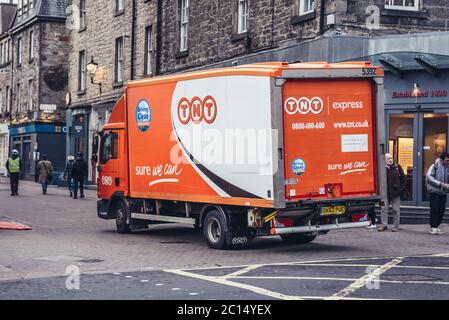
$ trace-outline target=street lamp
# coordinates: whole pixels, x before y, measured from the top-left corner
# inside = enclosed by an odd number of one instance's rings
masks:
[[[96,75],[98,69],[98,65],[94,60],[93,55],[91,58],[91,62],[86,65],[86,68],[88,72],[91,79],[91,84],[99,85],[100,87],[100,93],[102,93],[102,83],[100,82],[94,82],[94,78]]]

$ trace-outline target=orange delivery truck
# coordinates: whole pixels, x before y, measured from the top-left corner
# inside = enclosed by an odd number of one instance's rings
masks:
[[[209,247],[217,249],[245,245],[253,238],[261,236],[279,236],[289,242],[306,243],[332,230],[369,226],[367,215],[385,195],[385,145],[383,95],[383,70],[366,62],[322,63],[261,63],[164,76],[129,82],[123,95],[116,104],[107,123],[93,138],[93,155],[98,154],[98,216],[103,219],[115,219],[118,233],[127,233],[159,223],[186,223],[201,229]]]

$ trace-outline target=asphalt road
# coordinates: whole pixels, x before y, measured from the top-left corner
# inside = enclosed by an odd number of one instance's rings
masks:
[[[88,191],[85,199],[74,200],[68,197],[65,190],[51,188],[48,196],[41,195],[39,185],[28,182],[21,183],[20,197],[10,197],[6,180],[0,180],[0,220],[12,220],[31,226],[31,231],[0,231],[0,299],[161,299],[178,300],[288,299],[449,299],[449,234],[434,236],[428,234],[428,225],[406,225],[397,233],[362,229],[331,232],[306,245],[286,245],[277,237],[260,238],[244,249],[224,251],[210,250],[203,240],[199,230],[177,224],[152,226],[149,230],[129,235],[119,235],[115,230],[115,222],[97,219],[95,209],[96,192]]]

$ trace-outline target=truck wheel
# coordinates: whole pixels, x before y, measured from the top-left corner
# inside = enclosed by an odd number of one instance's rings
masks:
[[[115,215],[116,219],[116,223],[117,231],[122,234],[126,234],[131,233],[131,230],[129,222],[129,211],[126,205],[123,201],[119,200],[116,204],[114,210]]]
[[[316,237],[316,235],[298,234],[292,234],[290,235],[285,235],[281,236],[282,240],[287,243],[292,244],[303,244],[312,242]]]
[[[225,219],[222,214],[221,214],[216,210],[211,210],[206,216],[203,225],[203,234],[205,238],[208,243],[209,247],[216,249],[226,249],[226,232],[225,234],[226,227],[226,223]]]

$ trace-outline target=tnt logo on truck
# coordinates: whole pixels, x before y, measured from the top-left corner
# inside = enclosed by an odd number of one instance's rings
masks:
[[[149,103],[144,99],[143,99],[138,102],[136,109],[136,120],[138,129],[142,132],[147,132],[150,127],[151,115],[151,111]]]
[[[306,97],[297,98],[291,97],[285,101],[284,107],[287,114],[292,115],[299,113],[303,115],[310,113],[314,114],[318,114],[322,112],[324,108],[324,105],[322,99],[318,97],[314,97],[310,99]]]
[[[304,174],[306,170],[306,165],[304,161],[300,158],[296,158],[292,163],[292,172],[296,175],[300,176]]]
[[[215,121],[217,114],[217,105],[215,99],[211,96],[207,96],[203,99],[199,98],[200,97],[195,97],[190,100],[185,97],[179,100],[178,107],[178,118],[180,122],[184,125],[188,124],[191,121],[196,124],[198,124],[203,121],[209,124],[213,123]]]

